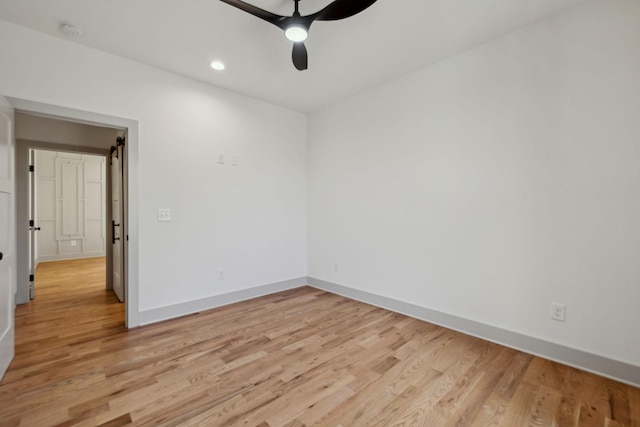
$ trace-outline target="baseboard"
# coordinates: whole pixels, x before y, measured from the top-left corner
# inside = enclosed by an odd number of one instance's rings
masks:
[[[14,343],[15,341],[14,328],[8,328],[1,334],[0,339],[0,355],[3,355],[0,358],[0,380],[2,380],[3,376],[6,372],[15,354],[15,348]]]
[[[106,256],[105,252],[90,252],[92,253],[79,254],[57,255],[47,255],[38,257],[37,263],[44,262],[62,261],[80,259],[104,257]]]
[[[310,286],[422,320],[528,353],[622,382],[640,388],[640,367],[605,357],[493,326],[401,301],[318,279],[309,277],[306,283]]]
[[[307,277],[301,277],[288,280],[255,287],[187,302],[177,304],[143,311],[139,312],[139,325],[145,325],[186,315],[226,305],[251,299],[287,290],[307,285]]]

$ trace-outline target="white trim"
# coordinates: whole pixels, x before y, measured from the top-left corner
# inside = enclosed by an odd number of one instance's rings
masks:
[[[640,367],[616,360],[559,344],[456,316],[398,300],[318,279],[309,277],[308,284],[312,287],[343,296],[435,324],[489,341],[596,374],[640,388]]]
[[[139,313],[140,325],[145,325],[219,307],[283,291],[305,286],[307,281],[306,277],[292,279],[283,281],[218,295],[168,306],[142,311]]]
[[[42,256],[38,257],[35,262],[36,266],[40,263],[48,262],[65,261],[79,259],[97,258],[106,257],[105,252],[90,252],[82,254],[74,254],[50,255]]]

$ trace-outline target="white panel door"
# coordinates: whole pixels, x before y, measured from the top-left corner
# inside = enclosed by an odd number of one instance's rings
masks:
[[[124,302],[123,267],[123,253],[122,224],[123,213],[122,204],[122,164],[121,160],[122,156],[122,146],[118,146],[115,150],[112,150],[111,161],[112,222],[112,249],[113,271],[113,290],[120,301]]]
[[[14,318],[16,283],[16,258],[14,209],[15,203],[14,161],[15,149],[13,130],[13,110],[7,100],[0,96],[0,255],[0,379],[4,375],[14,356]]]

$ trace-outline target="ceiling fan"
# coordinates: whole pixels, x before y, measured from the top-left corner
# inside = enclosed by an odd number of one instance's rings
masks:
[[[331,21],[345,19],[361,12],[377,1],[375,0],[336,0],[317,12],[309,15],[303,16],[299,13],[299,0],[293,0],[295,3],[295,9],[292,16],[282,16],[262,9],[240,0],[221,0],[221,1],[251,14],[270,23],[284,30],[286,38],[294,43],[293,46],[292,58],[294,65],[298,70],[302,71],[308,69],[308,55],[304,42],[307,38],[309,29],[311,25],[314,21]]]

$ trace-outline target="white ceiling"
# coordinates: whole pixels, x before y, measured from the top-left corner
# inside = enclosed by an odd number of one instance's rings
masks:
[[[277,27],[217,0],[0,0],[0,19],[63,38],[60,27],[64,22],[84,26],[85,35],[72,41],[303,112],[311,112],[358,92],[419,69],[589,0],[379,0],[368,9],[353,17],[339,21],[314,23],[306,45],[309,52],[309,70],[302,72],[296,70],[291,62],[291,44]],[[283,15],[290,15],[293,10],[293,0],[246,0],[259,7]],[[300,7],[302,15],[316,12],[332,0],[301,0]],[[213,59],[223,60],[228,68],[222,72],[215,72],[208,66]]]

